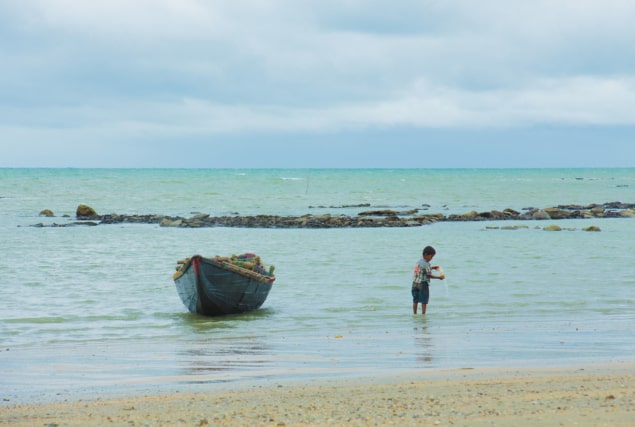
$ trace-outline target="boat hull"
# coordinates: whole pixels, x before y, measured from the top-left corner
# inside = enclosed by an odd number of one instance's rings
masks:
[[[258,280],[257,274],[245,275],[223,268],[223,264],[211,259],[202,257],[197,255],[188,260],[174,277],[177,293],[188,310],[193,313],[210,316],[216,316],[246,312],[258,309],[265,301],[272,287],[273,280]]]

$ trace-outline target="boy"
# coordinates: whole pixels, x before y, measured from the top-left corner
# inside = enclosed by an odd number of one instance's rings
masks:
[[[435,249],[430,246],[426,246],[423,250],[422,259],[419,260],[415,266],[412,286],[413,308],[413,313],[417,315],[417,308],[419,303],[421,303],[422,309],[422,315],[426,315],[426,310],[429,299],[429,286],[431,278],[443,280],[446,277],[442,274],[439,276],[432,276],[432,270],[438,270],[440,266],[431,266],[430,263],[436,253]]]

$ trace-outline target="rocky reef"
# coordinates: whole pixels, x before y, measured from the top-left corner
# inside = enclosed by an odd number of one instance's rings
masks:
[[[553,220],[595,218],[618,218],[635,217],[635,203],[609,202],[610,203],[583,205],[561,205],[545,208],[524,208],[519,211],[509,208],[500,211],[496,210],[480,212],[472,211],[463,214],[421,213],[420,209],[413,209],[403,212],[390,209],[364,210],[355,215],[309,214],[299,216],[255,215],[243,216],[239,215],[217,216],[201,213],[186,217],[151,214],[139,215],[110,214],[100,215],[88,205],[79,205],[76,211],[76,221],[63,224],[55,224],[45,225],[41,223],[32,226],[39,227],[61,227],[79,225],[124,224],[158,224],[163,227],[201,228],[206,227],[275,228],[348,228],[371,227],[416,227],[438,222],[451,221]],[[372,207],[369,205],[358,205],[362,207]]]

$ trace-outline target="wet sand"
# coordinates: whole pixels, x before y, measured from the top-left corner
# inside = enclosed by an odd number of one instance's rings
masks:
[[[23,426],[231,426],[363,426],[382,425],[418,426],[422,425],[445,426],[635,426],[635,364],[617,364],[608,366],[587,366],[560,368],[495,369],[466,369],[426,372],[422,371],[410,376],[384,376],[331,380],[314,380],[307,384],[272,381],[269,385],[248,386],[206,393],[177,393],[169,395],[139,396],[127,397],[123,388],[120,399],[73,401],[51,404],[15,405],[5,401],[0,406],[0,425]]]

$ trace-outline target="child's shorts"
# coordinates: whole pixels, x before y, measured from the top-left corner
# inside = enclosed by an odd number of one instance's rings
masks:
[[[411,292],[413,299],[413,303],[417,303],[428,304],[429,298],[429,286],[424,285],[420,288],[412,288]]]

